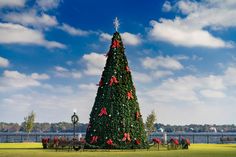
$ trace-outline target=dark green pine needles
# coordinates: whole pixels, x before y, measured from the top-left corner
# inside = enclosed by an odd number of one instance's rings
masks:
[[[146,134],[144,128],[143,120],[142,119],[134,85],[132,79],[130,68],[129,68],[127,59],[124,52],[124,47],[119,33],[115,32],[113,36],[109,52],[107,54],[107,59],[106,63],[99,85],[95,102],[90,115],[90,121],[87,129],[86,136],[86,141],[90,147],[95,148],[127,149],[142,148],[147,148]]]

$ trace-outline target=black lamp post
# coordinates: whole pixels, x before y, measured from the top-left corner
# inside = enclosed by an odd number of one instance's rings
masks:
[[[75,111],[74,113],[71,117],[71,120],[74,128],[73,132],[74,130],[74,135],[73,133],[75,139],[75,126],[78,121],[79,121],[79,117],[77,115]]]

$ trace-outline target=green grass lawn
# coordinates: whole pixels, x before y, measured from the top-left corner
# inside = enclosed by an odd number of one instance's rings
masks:
[[[149,151],[145,150],[128,150],[124,151],[116,150],[107,151],[103,150],[96,151],[86,150],[83,152],[77,152],[73,151],[67,152],[67,150],[60,151],[56,152],[55,150],[46,150],[42,149],[41,143],[0,143],[0,157],[79,157],[77,156],[86,157],[93,157],[91,156],[98,157],[135,157],[177,157],[236,157],[236,144],[192,144],[189,150],[167,150],[163,148],[159,151],[154,148],[150,149]]]

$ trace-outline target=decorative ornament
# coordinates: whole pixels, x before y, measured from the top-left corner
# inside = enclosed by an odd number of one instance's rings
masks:
[[[110,117],[111,117],[110,113],[109,116]]]
[[[112,76],[110,80],[109,86],[112,86],[114,82],[115,85],[116,83],[117,85],[118,81],[116,77],[114,76]]]
[[[135,144],[138,145],[142,144],[141,143],[141,141],[139,140],[135,140]]]
[[[112,48],[119,48],[120,46],[120,42],[119,41],[115,39],[112,44]]]
[[[127,93],[128,100],[133,99],[134,98],[132,92],[132,90]]]
[[[103,107],[100,112],[99,116],[106,115],[107,115],[107,111],[105,107]]]
[[[110,139],[105,142],[109,145],[113,145],[113,143],[112,139]]]
[[[128,66],[126,66],[125,69],[127,72],[131,72]]]
[[[98,136],[92,136],[90,143],[92,144],[97,142]]]
[[[100,83],[96,85],[100,87],[103,86],[103,82],[102,79],[98,82]]]
[[[130,134],[128,133],[124,133],[124,137],[123,137],[122,141],[126,141],[130,142],[131,141],[130,136]]]
[[[114,29],[115,27],[116,32],[118,32],[118,29],[120,24],[118,18],[116,17],[113,23],[114,25]],[[119,36],[118,35],[118,37],[119,37]]]
[[[137,111],[136,114],[136,120],[139,120],[140,116],[141,118],[140,112]]]

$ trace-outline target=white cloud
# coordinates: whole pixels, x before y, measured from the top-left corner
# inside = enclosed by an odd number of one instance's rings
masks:
[[[46,10],[57,8],[62,0],[38,0],[36,1],[39,7],[40,6],[42,8],[44,9],[42,10],[48,11]]]
[[[45,39],[43,34],[39,31],[25,27],[21,25],[9,23],[0,23],[0,43],[3,44],[21,44],[25,45],[32,44],[37,45],[44,46],[48,48],[65,48],[65,45],[62,44],[58,42],[53,41],[49,41]]]
[[[223,98],[227,96],[223,93],[224,92],[213,90],[203,90],[199,92],[205,97],[210,98]]]
[[[186,0],[183,1],[183,0],[179,1],[178,1],[175,6],[176,7],[184,14],[189,14],[198,10],[200,6],[199,5],[198,3],[192,1]]]
[[[0,56],[0,67],[8,67],[10,63],[9,64],[9,60]]]
[[[41,83],[31,75],[27,75],[19,72],[17,71],[12,71],[6,70],[3,72],[3,76],[0,79],[1,80],[0,87],[0,91],[4,91],[8,89],[12,89],[24,88],[29,87],[40,86]],[[41,76],[42,75],[36,74],[37,75]]]
[[[183,65],[176,59],[168,56],[167,57],[159,56],[160,57],[153,58],[147,57],[142,60],[142,64],[145,68],[152,69],[163,68],[173,70],[179,70],[183,69]]]
[[[125,45],[133,45],[131,46],[139,45],[141,42],[140,36],[138,35],[133,34],[126,32],[125,33],[121,33],[121,37],[123,38],[123,41]]]
[[[168,12],[171,11],[172,7],[170,2],[169,1],[165,1],[165,3],[163,5],[162,9],[164,12]]]
[[[177,46],[194,47],[220,48],[230,48],[234,45],[232,42],[223,40],[218,37],[213,36],[206,28],[215,29],[234,27],[236,26],[235,20],[231,20],[236,16],[236,2],[228,0],[224,1],[211,1],[213,0],[197,2],[195,1],[182,0],[177,2],[174,6],[177,9],[182,13],[186,15],[184,18],[176,17],[174,20],[162,19],[158,22],[153,20],[150,23],[152,27],[149,33],[150,37],[154,40],[168,42]]]
[[[165,70],[167,71],[162,70],[158,70],[154,72],[153,71],[152,76],[158,79],[166,77],[173,75],[175,74],[171,71]]]
[[[78,28],[75,28],[67,24],[63,23],[62,26],[59,27],[60,29],[66,32],[71,35],[76,36],[86,36],[90,34],[92,32],[88,31],[82,30]]]
[[[113,36],[107,33],[101,33],[100,36],[100,40],[103,41],[111,41],[112,37]]]
[[[135,82],[147,83],[152,81],[152,79],[150,75],[143,73],[133,71],[132,73],[133,79],[134,77]]]
[[[65,72],[69,71],[69,70],[63,67],[59,66],[55,66],[55,70],[58,72]]]
[[[134,46],[138,45],[142,42],[141,41],[140,35],[138,35],[132,34],[128,32],[125,32],[120,34],[125,45],[129,45]],[[107,33],[101,33],[100,36],[100,40],[103,41],[111,41],[112,37],[113,36]]]
[[[221,74],[216,75],[196,76],[190,75],[182,76],[175,78],[170,78],[162,81],[154,86],[142,89],[138,94],[141,104],[143,104],[142,109],[143,114],[147,115],[150,111],[150,108],[155,109],[158,111],[160,118],[159,120],[160,122],[176,124],[187,123],[225,123],[230,121],[230,117],[232,118],[235,113],[235,92],[236,82],[234,78],[236,77],[236,67],[230,66]],[[177,118],[174,120],[166,116],[166,112],[169,115],[175,114]],[[223,119],[218,117],[219,112],[227,118]],[[148,110],[146,107],[147,103],[149,108]],[[185,118],[191,115],[191,118]],[[182,113],[186,113],[184,117]]]
[[[55,71],[55,76],[58,77],[67,78],[71,78],[78,79],[82,77],[82,73],[79,71],[74,69],[70,70],[66,68],[60,66],[56,66],[54,67]]]
[[[85,90],[91,90],[95,92],[98,87],[94,84],[92,83],[88,84],[80,84],[79,87],[80,89]]]
[[[224,74],[224,77],[223,78],[226,85],[231,86],[236,86],[236,78],[235,80],[236,76],[236,68],[231,66],[227,68]]]
[[[0,0],[0,8],[3,7],[23,7],[25,4],[26,0]]]
[[[82,58],[83,62],[84,61],[86,65],[86,70],[83,72],[87,75],[101,75],[102,72],[105,65],[106,59],[106,58],[103,54],[99,54],[94,52],[89,53],[91,54],[85,54]]]
[[[224,42],[222,39],[212,36],[209,32],[205,30],[192,28],[191,26],[181,26],[181,20],[177,19],[173,20],[174,21],[170,20],[163,19],[159,22],[152,20],[150,23],[152,27],[153,27],[149,33],[150,37],[154,40],[168,42],[177,46],[196,47],[202,47],[217,48],[228,47],[232,47],[231,43]]]
[[[38,15],[36,11],[37,10],[29,10],[31,11],[20,13],[22,12],[18,13],[14,12],[6,14],[3,16],[3,20],[9,22],[25,25],[23,26],[32,26],[42,28],[56,26],[58,24],[57,20],[55,16],[51,16],[47,14],[43,13],[42,13]]]
[[[50,78],[50,76],[46,74],[44,74],[32,73],[31,76],[33,79],[38,80],[46,80]]]

